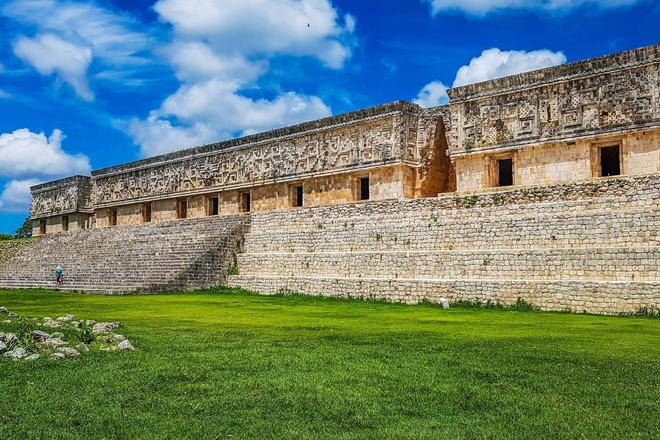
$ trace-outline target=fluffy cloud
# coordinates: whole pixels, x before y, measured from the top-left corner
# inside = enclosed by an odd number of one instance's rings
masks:
[[[40,183],[40,181],[35,179],[28,179],[26,180],[14,180],[7,183],[0,195],[0,211],[11,212],[24,212],[29,209],[31,201],[30,187]]]
[[[92,50],[88,47],[80,46],[60,38],[53,34],[43,34],[31,39],[24,37],[19,38],[13,45],[14,52],[21,60],[34,67],[41,75],[51,75],[55,73],[61,80],[69,84],[81,98],[88,101],[93,100],[94,96],[87,83],[87,70],[92,60]]]
[[[0,210],[10,212],[23,212],[29,208],[30,200],[30,187],[44,181],[74,174],[88,174],[91,169],[88,157],[81,155],[73,155],[66,152],[62,149],[63,133],[56,128],[48,138],[44,133],[34,133],[27,129],[18,129],[13,132],[0,134],[0,178],[13,179],[6,183],[0,197]]]
[[[480,82],[503,77],[562,64],[566,62],[566,56],[561,52],[553,52],[548,50],[522,51],[503,51],[497,48],[492,48],[482,52],[480,56],[473,58],[468,65],[461,67],[458,71],[453,84],[454,87]]]
[[[154,7],[164,21],[171,23],[180,37],[206,40],[217,50],[230,50],[246,55],[270,55],[279,54],[312,56],[321,60],[327,65],[334,68],[342,67],[345,61],[350,55],[350,49],[343,41],[347,34],[352,33],[355,27],[355,20],[350,14],[340,18],[338,13],[328,0],[227,0],[220,2],[213,0],[159,0]]]
[[[0,135],[0,177],[13,178],[50,178],[74,174],[88,174],[91,169],[89,159],[84,155],[79,154],[73,155],[66,153],[61,146],[64,135],[60,130],[55,129],[48,138],[44,133],[34,133],[27,129],[18,129],[13,132]]]
[[[183,81],[192,82],[202,81],[213,78],[229,82],[234,89],[246,84],[251,84],[262,74],[267,70],[267,63],[263,61],[250,61],[238,53],[220,53],[215,51],[206,43],[199,41],[188,41],[182,42],[178,41],[165,48],[163,52],[173,68],[178,79]]]
[[[477,57],[473,58],[470,63],[459,68],[453,83],[453,88],[469,84],[481,82],[562,64],[566,62],[566,56],[561,52],[553,52],[548,50],[522,51],[503,51],[497,48],[485,50]],[[448,103],[447,87],[439,81],[434,81],[425,85],[413,101],[423,107],[431,107]]]
[[[331,111],[319,97],[301,95],[291,92],[282,94],[272,100],[248,98],[237,93],[223,81],[211,80],[207,82],[183,86],[174,94],[167,98],[158,111],[153,111],[145,121],[133,120],[129,123],[128,131],[136,143],[140,145],[142,155],[151,156],[230,137],[235,134],[246,135],[276,127],[289,125],[303,120],[314,119],[330,115]],[[172,115],[184,124],[173,125],[169,119]]]
[[[447,92],[448,87],[439,81],[433,81],[433,82],[426,84],[421,90],[413,101],[414,103],[426,108],[442,105],[448,103],[449,99]]]
[[[87,71],[93,55],[96,67],[93,75],[95,79],[131,86],[139,85],[143,83],[139,78],[143,73],[137,68],[147,64],[149,60],[145,54],[152,44],[152,39],[140,23],[128,14],[102,8],[92,1],[83,3],[63,0],[11,0],[0,8],[0,14],[10,18],[21,24],[25,29],[36,30],[38,35],[33,38],[21,37],[14,43],[14,51],[16,55],[43,75],[50,75],[55,72],[59,79],[71,85],[78,95],[85,100],[93,100],[93,95],[89,87]]]
[[[163,21],[171,24],[173,29],[173,41],[161,50],[181,83],[177,91],[168,97],[145,120],[134,119],[123,124],[134,142],[139,145],[143,156],[150,156],[239,135],[243,135],[330,115],[332,110],[319,98],[291,91],[279,92],[269,99],[246,96],[245,89],[258,90],[259,79],[268,73],[270,58],[277,56],[314,57],[330,68],[341,68],[351,53],[350,35],[354,32],[356,21],[350,14],[341,16],[328,0],[230,0],[219,2],[212,0],[159,0],[154,7]]]
[[[492,12],[510,9],[516,9],[535,10],[543,12],[564,11],[576,8],[582,6],[587,6],[595,8],[614,8],[618,7],[629,6],[646,1],[647,0],[422,0],[427,3],[430,3],[433,14],[435,14],[446,11],[454,11],[466,13],[472,15],[485,15]]]

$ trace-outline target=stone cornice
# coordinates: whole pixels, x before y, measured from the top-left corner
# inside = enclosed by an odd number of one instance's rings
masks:
[[[548,68],[469,85],[458,87],[448,90],[452,105],[460,102],[542,86],[546,86],[554,83],[607,73],[660,62],[660,44],[645,47],[575,62]]]
[[[194,158],[198,158],[239,149],[244,149],[328,130],[392,116],[407,111],[420,109],[417,105],[404,101],[398,101],[390,103],[321,119],[234,139],[191,148],[171,153],[107,168],[96,170],[91,173],[94,178],[105,177],[131,171],[155,167],[187,160]]]

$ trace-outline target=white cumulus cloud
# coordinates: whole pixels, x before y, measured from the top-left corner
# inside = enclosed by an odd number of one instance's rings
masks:
[[[448,103],[449,97],[447,93],[448,87],[439,81],[433,81],[433,82],[426,84],[420,91],[413,101],[414,103],[426,108],[442,105]]]
[[[64,40],[53,34],[43,34],[32,38],[22,37],[14,42],[13,49],[16,56],[33,67],[42,75],[50,75],[55,74],[63,81],[70,85],[76,93],[83,99],[89,101],[94,99],[94,95],[89,87],[87,79],[87,70],[92,60],[92,51],[89,47],[77,45],[68,41]]]
[[[26,128],[7,133],[0,134],[0,177],[13,178],[48,178],[65,176],[73,174],[88,174],[91,169],[88,157],[81,154],[69,154],[62,149],[62,142],[64,136],[61,130],[55,129],[48,138],[44,133],[35,133]]]
[[[562,64],[566,62],[566,56],[561,52],[554,52],[549,50],[519,51],[503,51],[497,48],[492,48],[483,51],[479,56],[475,57],[466,65],[459,68],[453,83],[454,87],[481,82]],[[431,107],[448,103],[447,88],[442,82],[434,81],[425,85],[413,101],[423,107]]]
[[[340,14],[328,0],[228,0],[221,2],[213,0],[159,0],[154,6],[162,21],[171,24],[173,31],[173,40],[161,50],[181,84],[176,92],[164,99],[160,107],[151,111],[147,119],[133,119],[122,124],[135,143],[139,145],[142,156],[151,156],[214,141],[253,133],[331,115],[331,109],[318,97],[292,91],[278,91],[268,99],[254,97],[255,93],[247,94],[246,89],[259,92],[259,79],[268,74],[270,60],[275,56],[308,57],[315,58],[328,68],[338,69],[342,67],[351,54],[350,38],[356,27],[355,18],[349,14]]]
[[[142,85],[145,81],[140,77],[146,74],[145,67],[150,61],[149,51],[154,44],[148,30],[131,15],[99,6],[95,1],[80,2],[63,0],[9,0],[0,7],[0,15],[10,18],[21,25],[23,30],[31,33],[36,29],[36,36],[19,38],[13,47],[16,55],[43,75],[51,75],[54,71],[61,80],[71,85],[82,99],[91,100],[93,96],[88,84],[88,75],[98,80],[129,86]],[[95,70],[89,75],[87,71],[93,57]]]
[[[604,9],[629,6],[647,1],[648,0],[421,0],[431,4],[431,9],[433,14],[448,11],[453,11],[460,12],[472,15],[482,16],[492,12],[515,9],[545,12],[557,12],[566,11],[583,6]]]
[[[248,98],[237,93],[223,81],[211,80],[207,82],[182,86],[177,92],[166,99],[160,109],[152,112],[145,121],[135,119],[130,122],[128,131],[136,143],[141,146],[142,156],[151,156],[231,137],[236,133],[243,136],[276,127],[290,125],[301,121],[329,116],[332,110],[318,97],[302,95],[291,92],[284,93],[271,100]],[[173,115],[183,124],[173,125],[170,120]]]
[[[159,0],[153,7],[164,21],[171,23],[178,35],[183,38],[202,39],[208,41],[216,50],[233,51],[246,55],[270,55],[274,54],[305,55],[316,57],[331,67],[340,68],[351,53],[349,47],[343,42],[343,38],[354,31],[355,25],[354,17],[347,15],[340,17],[337,11],[328,0],[226,0],[221,2],[214,0]]]
[[[458,71],[453,86],[455,87],[495,79],[507,76],[530,71],[558,65],[566,62],[566,56],[561,52],[553,52],[549,50],[519,51],[503,51],[497,48],[491,48],[482,52],[480,56],[473,58],[468,65],[462,66]]]
[[[0,211],[13,212],[23,212],[29,210],[30,200],[30,187],[44,181],[64,177],[75,174],[89,174],[91,170],[89,159],[85,155],[68,153],[62,149],[62,143],[64,136],[61,130],[55,129],[48,138],[44,133],[35,133],[26,128],[7,133],[0,134],[0,180],[8,179],[0,196]]]
[[[31,198],[30,187],[42,182],[36,179],[27,179],[25,180],[13,180],[6,183],[0,196],[0,211],[11,212],[24,212],[30,209]]]

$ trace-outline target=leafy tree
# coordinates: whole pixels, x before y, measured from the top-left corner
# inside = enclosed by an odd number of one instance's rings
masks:
[[[0,233],[0,241],[9,240],[13,239],[14,237],[14,236],[10,234]]]
[[[17,238],[28,238],[32,236],[32,223],[28,217],[23,223],[21,227],[17,229],[14,237]]]

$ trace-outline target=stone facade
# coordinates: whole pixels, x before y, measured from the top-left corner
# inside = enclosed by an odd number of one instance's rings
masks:
[[[290,290],[313,294],[386,298],[408,302],[441,299],[513,302],[520,296],[548,310],[584,310],[601,313],[632,312],[643,307],[659,309],[660,151],[660,45],[657,45],[449,90],[450,104],[428,109],[402,101],[94,171],[91,177],[78,176],[32,187],[34,235],[52,234],[44,243],[67,243],[77,249],[89,241],[88,253],[106,253],[98,267],[79,261],[84,253],[60,255],[79,270],[100,274],[111,258],[122,259],[137,272],[128,287],[108,280],[109,292],[143,291],[164,286],[162,273],[171,270],[185,278],[184,287],[206,287],[227,278],[205,276],[197,269],[215,267],[202,256],[221,261],[226,271],[227,252],[219,250],[244,232],[244,252],[235,257],[241,274],[228,277],[231,284],[266,293]],[[41,262],[38,269],[27,264],[26,269],[45,274],[45,260],[30,256],[37,246],[7,260],[17,268],[27,261]],[[208,225],[234,224],[235,219],[246,220],[217,237]],[[176,251],[186,256],[169,264],[166,256]],[[199,244],[189,249],[181,244],[182,236]],[[54,244],[44,259],[60,256]],[[123,240],[135,245],[128,250],[119,243]],[[202,241],[203,234],[211,234],[215,241]],[[144,252],[139,246],[151,246],[155,253]],[[53,234],[83,229],[79,234]],[[80,289],[93,289],[87,279]],[[30,279],[21,285],[41,285]],[[144,236],[158,234],[151,242]]]
[[[438,301],[442,298],[510,304],[521,298],[545,310],[603,313],[633,313],[643,309],[659,310],[660,301],[660,174],[652,175],[489,191],[469,196],[451,195],[425,199],[388,201],[252,214],[250,229],[245,238],[244,253],[237,255],[240,275],[230,276],[230,285],[266,293],[299,292],[315,295],[379,299],[416,303],[422,300]]]

